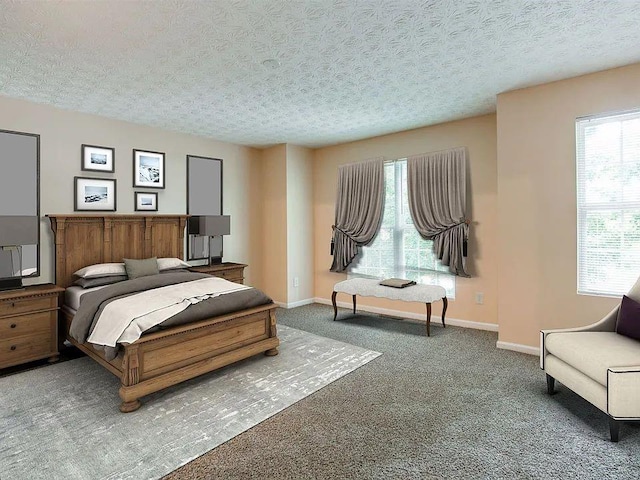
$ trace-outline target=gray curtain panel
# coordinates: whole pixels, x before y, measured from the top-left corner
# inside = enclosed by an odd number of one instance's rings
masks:
[[[358,246],[369,244],[375,237],[379,229],[382,218],[384,202],[384,171],[383,158],[342,166],[339,168],[335,216],[335,221],[332,240],[333,260],[330,271],[343,272],[358,253]]]
[[[456,149],[414,156],[407,159],[407,169],[408,197],[410,213],[416,228],[423,238],[434,241],[434,251],[443,264],[448,266],[451,273],[459,276],[470,277],[466,270],[465,243],[468,238],[468,227],[465,216],[466,202],[466,148]]]

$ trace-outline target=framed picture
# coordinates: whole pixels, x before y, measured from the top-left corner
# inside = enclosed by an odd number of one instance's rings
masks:
[[[74,211],[116,211],[116,179],[107,179],[80,177],[74,177]]]
[[[160,152],[145,151],[133,149],[133,187],[157,188],[160,189],[165,189],[165,154]]]
[[[115,170],[115,149],[113,148],[82,144],[81,163],[81,169],[84,171],[96,171],[113,173]]]
[[[135,198],[135,211],[158,211],[158,193],[140,192],[134,192]]]

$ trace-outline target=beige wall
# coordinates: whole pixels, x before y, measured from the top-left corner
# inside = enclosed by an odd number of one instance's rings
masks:
[[[456,299],[450,302],[447,317],[493,324],[497,323],[497,226],[496,119],[495,115],[485,115],[468,119],[320,149],[315,152],[314,173],[315,291],[315,297],[330,299],[333,284],[346,278],[344,274],[329,273],[331,262],[330,249],[331,227],[333,223],[338,166],[379,156],[389,159],[403,158],[415,154],[463,146],[468,147],[470,175],[469,217],[473,220],[470,242],[471,271],[473,278],[457,278]],[[424,305],[367,298],[358,299],[359,304],[424,314]],[[484,292],[484,305],[475,304],[475,292]],[[439,305],[435,305],[434,314],[439,315]]]
[[[281,144],[262,151],[260,167],[263,184],[263,195],[262,202],[258,204],[263,218],[262,243],[261,248],[263,272],[263,279],[261,287],[274,301],[281,303],[287,303],[288,295],[287,269],[288,264],[287,251],[287,145]]]
[[[41,135],[41,214],[73,212],[73,176],[118,178],[118,213],[133,213],[131,150],[137,148],[166,152],[167,188],[159,192],[159,213],[184,213],[186,209],[186,154],[224,158],[224,213],[232,215],[232,235],[225,238],[225,260],[248,263],[247,282],[263,289],[278,302],[293,303],[313,296],[329,300],[333,285],[346,276],[329,272],[331,257],[329,253],[338,165],[380,156],[391,159],[461,146],[469,147],[471,227],[470,255],[472,279],[458,278],[455,301],[450,302],[449,317],[499,325],[499,341],[538,346],[538,329],[588,324],[616,305],[617,299],[576,295],[575,118],[581,116],[640,107],[640,64],[498,95],[497,115],[489,115],[313,150],[284,144],[262,151],[208,139],[64,110],[25,101],[0,97],[0,129],[37,133]],[[116,174],[85,173],[80,170],[80,145],[84,143],[116,147]],[[30,283],[53,281],[53,241],[47,221],[41,221],[41,276]],[[424,315],[423,305],[362,298],[362,304]],[[484,292],[484,305],[475,304],[475,293]],[[297,275],[301,286],[292,287]]]
[[[575,134],[575,117],[640,107],[640,64],[629,66],[498,95],[497,103],[498,149],[498,190],[499,300],[498,313],[500,341],[536,346],[539,342],[538,333],[541,328],[570,327],[592,323],[616,305],[618,299],[577,295],[577,273]]]
[[[52,213],[73,213],[74,176],[117,178],[117,213],[130,213],[134,211],[132,172],[132,148],[166,152],[166,189],[158,191],[159,213],[186,213],[186,155],[191,154],[224,159],[224,213],[232,216],[232,234],[225,238],[224,250],[225,260],[247,263],[250,267],[247,271],[248,282],[252,282],[253,273],[260,277],[260,263],[259,234],[248,213],[257,200],[251,173],[260,158],[260,152],[253,149],[208,139],[55,108],[26,101],[0,97],[0,129],[39,134],[41,139],[41,193],[40,204],[41,216]],[[82,143],[115,147],[115,173],[82,172],[80,168],[81,147]],[[54,281],[53,239],[47,219],[41,220],[41,276],[28,282],[41,283]]]
[[[288,287],[287,303],[292,304],[314,298],[313,250],[314,246],[313,223],[313,151],[307,148],[287,144],[286,178],[287,186],[287,265]],[[299,286],[294,285],[296,278]]]
[[[263,279],[260,287],[277,302],[284,306],[313,297],[313,247],[312,170],[313,150],[293,145],[281,144],[262,151],[260,167],[263,194],[262,202],[258,203],[262,217],[263,233],[262,252]],[[299,286],[294,286],[294,278],[298,278]]]

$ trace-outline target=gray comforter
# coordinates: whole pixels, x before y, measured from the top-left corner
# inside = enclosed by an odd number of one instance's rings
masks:
[[[72,321],[70,328],[70,336],[80,343],[84,343],[93,330],[102,310],[112,301],[130,295],[155,288],[207,278],[207,274],[188,272],[177,272],[142,277],[117,283],[83,295],[78,309]],[[152,329],[154,331],[164,328],[194,322],[208,318],[271,303],[271,299],[259,290],[253,288],[223,295],[196,303]],[[105,347],[105,353],[109,361],[117,356],[117,348]]]

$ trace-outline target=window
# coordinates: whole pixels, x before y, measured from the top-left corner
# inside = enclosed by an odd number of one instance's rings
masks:
[[[393,277],[411,279],[419,283],[441,285],[446,289],[448,298],[455,298],[455,276],[448,273],[448,267],[441,264],[434,255],[431,241],[424,240],[414,226],[409,212],[407,188],[407,163],[405,159],[385,164],[385,204],[382,222],[379,233],[371,244],[360,248],[360,253],[349,268],[350,275],[383,278]]]
[[[577,153],[577,203],[578,225],[578,294],[619,296],[628,291],[640,274],[640,111],[631,113],[578,119],[576,123]]]

